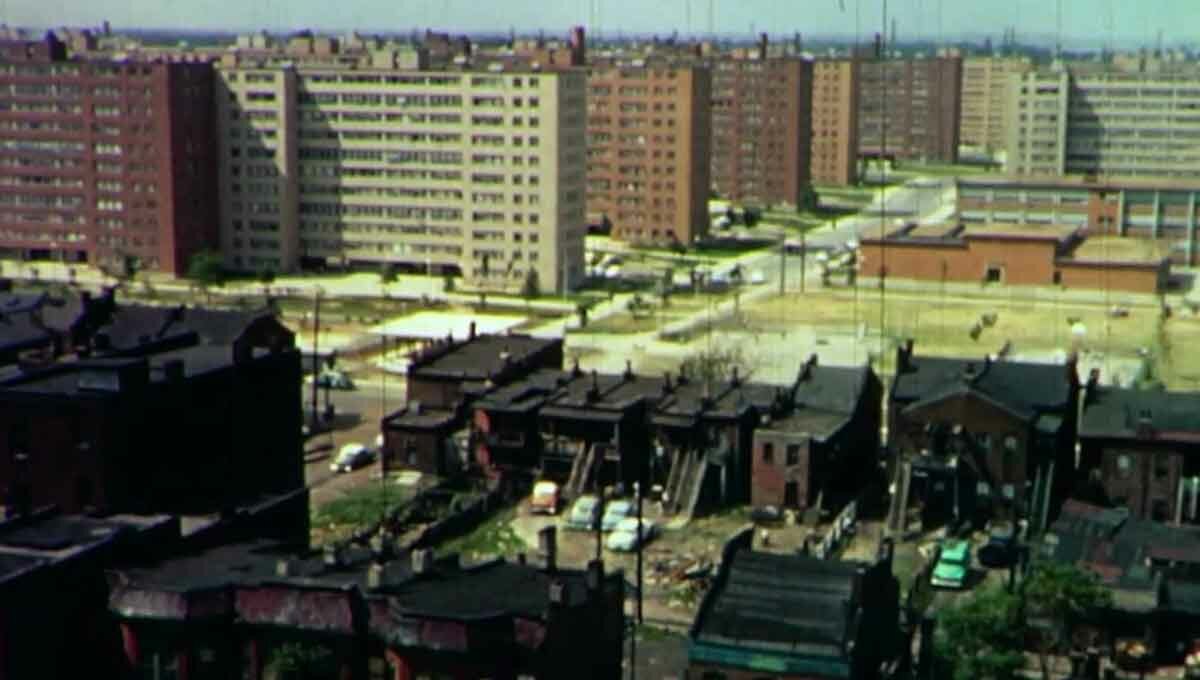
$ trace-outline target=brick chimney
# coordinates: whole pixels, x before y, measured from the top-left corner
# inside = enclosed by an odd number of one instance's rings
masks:
[[[546,526],[538,532],[538,545],[539,555],[544,562],[545,570],[549,573],[556,573],[556,551],[557,553],[556,528],[553,526]]]

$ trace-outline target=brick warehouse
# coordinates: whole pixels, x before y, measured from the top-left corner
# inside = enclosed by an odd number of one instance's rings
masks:
[[[50,32],[40,42],[0,41],[0,232],[0,257],[85,264],[117,270],[133,268],[183,275],[193,253],[217,245],[215,129],[213,115],[213,71],[209,63],[88,61],[68,59],[63,44]]]
[[[1170,277],[1170,263],[1160,244],[1153,241],[1104,236],[1088,239],[1083,230],[1070,226],[1030,225],[938,225],[918,226],[910,224],[896,229],[884,238],[863,238],[859,263],[861,275],[870,278],[881,277],[957,283],[997,283],[1019,285],[1061,286],[1072,289],[1112,290],[1150,294],[1166,291]]]

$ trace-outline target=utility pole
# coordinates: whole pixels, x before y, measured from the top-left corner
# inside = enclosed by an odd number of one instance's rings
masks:
[[[637,608],[636,612],[637,622],[640,625],[644,623],[643,610],[643,548],[645,540],[643,525],[643,504],[642,481],[638,480],[634,485],[636,497],[637,529],[636,535],[637,539],[636,571],[637,587]],[[645,480],[646,461],[642,467],[642,479]]]
[[[318,349],[319,345],[320,321],[320,307],[321,291],[318,286],[314,291],[314,307],[313,344],[312,348],[313,354],[313,380],[311,397],[312,407],[312,420],[311,431],[315,433],[319,420],[319,389],[320,361]]]
[[[806,265],[807,252],[806,239],[806,232],[802,231],[801,236],[800,287],[800,292],[805,293]],[[836,217],[835,219],[835,230],[836,228]]]
[[[780,244],[780,284],[779,295],[784,295],[786,288],[785,284],[786,278],[786,260],[787,242],[786,235]]]

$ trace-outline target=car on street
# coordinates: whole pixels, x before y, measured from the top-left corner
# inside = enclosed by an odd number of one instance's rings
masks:
[[[593,530],[600,521],[600,505],[599,500],[596,496],[588,494],[580,496],[573,505],[565,521],[566,528],[578,530]]]
[[[930,577],[931,585],[938,588],[961,589],[965,588],[971,565],[970,544],[965,540],[948,540],[943,543],[936,563]]]
[[[316,380],[317,387],[342,390],[354,390],[355,386],[353,380],[345,373],[341,371],[329,370],[321,372]]]
[[[978,549],[978,560],[984,566],[990,568],[1000,568],[1008,566],[1015,562],[1018,550],[1016,529],[1012,523],[1001,522],[993,525],[989,531],[987,543]]]
[[[625,499],[617,499],[608,502],[605,507],[603,516],[601,522],[601,527],[602,531],[607,532],[613,531],[618,524],[628,517],[632,516],[635,510],[633,502]]]
[[[606,539],[605,544],[609,550],[617,552],[629,552],[637,550],[641,544],[647,543],[657,535],[659,530],[658,525],[651,520],[644,518],[640,520],[641,531],[639,532],[639,519],[635,517],[629,517],[620,521]]]
[[[330,466],[330,470],[335,473],[352,471],[369,463],[373,457],[372,450],[360,443],[348,443],[340,449]]]
[[[530,502],[530,513],[556,515],[559,509],[560,502],[559,487],[554,481],[542,480],[534,484]]]

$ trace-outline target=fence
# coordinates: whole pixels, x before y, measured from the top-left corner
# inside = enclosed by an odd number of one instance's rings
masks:
[[[833,557],[845,536],[852,533],[857,523],[859,500],[851,500],[833,520],[831,528],[813,547],[813,554],[820,559],[828,559]]]

